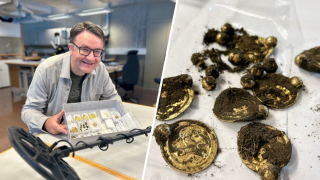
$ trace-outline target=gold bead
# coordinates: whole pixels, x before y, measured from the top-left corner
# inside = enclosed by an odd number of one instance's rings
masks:
[[[202,87],[207,90],[210,91],[210,90],[214,90],[216,86],[216,82],[215,78],[211,76],[208,76],[202,79]]]
[[[257,64],[253,66],[250,70],[250,74],[255,77],[261,77],[263,75],[264,71],[263,67],[259,64]]]
[[[241,78],[241,85],[245,88],[249,88],[249,89],[253,87],[254,87],[255,83],[255,79],[252,75],[248,74],[242,77]]]
[[[242,59],[241,55],[242,57],[242,55],[241,51],[237,51],[229,53],[228,60],[230,62],[234,65],[239,65],[241,63]]]
[[[296,56],[295,60],[295,64],[300,67],[304,65],[306,63],[307,57],[303,54],[299,54],[301,55]]]
[[[221,45],[226,45],[228,43],[229,39],[229,36],[225,33],[221,32],[217,34],[216,39],[217,43],[219,43]]]
[[[296,76],[294,76],[293,78],[292,76],[290,83],[295,86],[295,87],[299,89],[303,86],[303,82],[302,79]]]
[[[271,36],[267,38],[266,37],[266,42],[268,46],[275,47],[277,44],[277,39],[278,38]]]

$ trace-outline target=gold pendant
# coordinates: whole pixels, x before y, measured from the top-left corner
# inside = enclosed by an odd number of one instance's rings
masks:
[[[162,155],[167,164],[172,168],[177,171],[190,174],[199,172],[211,165],[217,153],[218,145],[217,138],[213,130],[204,123],[200,121],[194,120],[181,120],[171,124],[162,124],[157,126],[154,131],[154,135],[158,144],[160,146]]]

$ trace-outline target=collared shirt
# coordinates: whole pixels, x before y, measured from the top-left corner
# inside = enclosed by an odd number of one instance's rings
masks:
[[[43,132],[42,128],[45,122],[48,118],[57,114],[63,110],[62,104],[67,103],[69,93],[72,84],[70,76],[70,54],[68,52],[63,54],[57,55],[49,58],[39,65],[36,70],[27,94],[27,99],[25,104],[22,109],[21,118],[28,127],[30,132],[35,135]],[[121,98],[118,94],[103,63],[100,63],[91,74],[87,74],[84,80],[83,80],[81,96],[81,102],[104,100],[117,100],[121,103]]]

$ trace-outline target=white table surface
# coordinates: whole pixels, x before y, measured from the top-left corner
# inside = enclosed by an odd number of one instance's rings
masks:
[[[150,135],[147,137],[144,135],[134,137],[134,141],[130,144],[128,144],[124,141],[115,142],[113,145],[109,145],[109,149],[106,151],[102,151],[96,147],[76,152],[76,155],[98,164],[102,166],[116,171],[130,179],[141,179]],[[28,176],[28,179],[44,179],[35,171],[12,149],[1,154],[0,155],[0,179],[24,179]],[[123,179],[120,178],[86,164],[73,158],[68,157],[63,159],[68,162],[74,169],[77,172],[81,179]],[[145,128],[152,125],[152,121],[155,108],[146,106],[128,103],[124,103],[124,111],[132,111],[141,123],[141,128]],[[39,136],[46,143],[52,144],[60,139],[65,139],[68,138],[64,135],[55,136],[48,134],[43,134]],[[58,146],[64,145],[66,143],[59,143]]]
[[[9,63],[10,65],[14,65],[27,66],[37,66],[43,61],[25,61],[21,59],[13,59],[11,60],[3,60],[0,62]]]
[[[21,59],[11,59],[9,60],[1,60],[0,62],[3,62],[7,64],[9,63],[11,65],[28,66],[37,66],[44,61],[25,61]],[[115,65],[117,66],[111,65],[106,65],[106,69],[107,69],[109,73],[113,73],[115,71],[122,71],[123,65]]]
[[[163,78],[184,74],[188,74],[192,76],[194,82],[193,89],[199,91],[200,95],[196,95],[191,105],[182,115],[166,123],[172,123],[182,119],[194,119],[202,121],[211,127],[216,133],[221,151],[213,163],[218,166],[211,165],[206,169],[189,177],[185,174],[175,171],[168,166],[161,155],[160,148],[152,136],[144,179],[178,180],[187,179],[260,179],[259,175],[248,168],[241,162],[237,150],[237,134],[241,127],[249,123],[228,123],[220,121],[215,117],[212,111],[215,100],[221,91],[229,87],[241,87],[240,78],[244,73],[233,73],[223,72],[217,80],[217,87],[213,92],[202,89],[200,75],[205,76],[203,71],[198,73],[198,68],[192,65],[190,58],[193,53],[202,51],[207,48],[202,45],[203,34],[210,28],[220,29],[223,24],[228,22],[237,27],[243,27],[248,30],[249,34],[267,37],[272,35],[277,37],[278,43],[272,57],[276,58],[279,68],[277,73],[281,73],[289,77],[297,76],[301,77],[306,87],[299,91],[299,96],[297,102],[289,108],[281,110],[269,110],[269,118],[260,122],[271,125],[287,133],[293,146],[292,157],[288,165],[282,170],[281,179],[289,180],[312,179],[320,179],[319,171],[320,167],[320,110],[316,111],[311,109],[320,109],[320,75],[308,72],[294,65],[294,57],[304,50],[320,45],[320,27],[317,18],[320,14],[319,7],[319,1],[312,0],[304,1],[276,0],[258,1],[252,6],[247,5],[253,0],[205,0],[201,1],[187,0],[179,0],[175,12],[172,32],[169,42],[169,49],[164,67]],[[154,128],[162,122],[155,119]],[[209,47],[219,48],[219,45],[210,45]],[[206,60],[206,64],[212,64],[210,60]]]
[[[0,155],[0,179],[3,180],[11,180],[9,179],[20,180],[30,179],[35,180],[43,180],[44,178],[39,174],[21,158],[19,154],[13,149],[10,150],[1,154]],[[75,169],[78,175],[81,179],[112,179],[117,180],[121,179],[114,176],[104,172],[96,168],[91,166],[84,163],[79,163],[79,161],[75,159],[71,158],[64,158],[64,159],[69,165]]]

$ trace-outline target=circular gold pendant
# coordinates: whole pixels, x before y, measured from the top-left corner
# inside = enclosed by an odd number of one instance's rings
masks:
[[[259,123],[251,123],[243,127],[242,127],[238,133],[237,146],[239,155],[243,163],[252,170],[259,173],[262,180],[271,180],[278,179],[281,170],[284,166],[288,164],[292,154],[292,146],[290,140],[284,132],[277,129],[271,126],[265,124]]]
[[[256,80],[256,84],[252,89],[252,90],[254,94],[262,103],[263,104],[271,108],[275,108],[280,109],[288,107],[294,104],[298,96],[298,88],[294,86],[291,82],[290,78],[287,77],[280,74],[268,74]]]
[[[213,161],[217,153],[218,142],[215,134],[213,130],[204,123],[200,121],[194,120],[181,120],[171,124],[162,124],[156,127],[154,131],[154,135],[158,144],[160,145],[162,155],[167,164],[172,168],[177,171],[184,173],[196,173],[203,170],[209,166]]]
[[[163,81],[157,112],[156,117],[156,119],[163,121],[169,120],[175,118],[185,111],[190,105],[192,101],[194,96],[194,92],[192,88],[192,84],[193,84],[191,76],[186,74],[181,75],[173,77],[165,78]]]
[[[249,121],[257,119],[265,119],[268,115],[268,109],[263,105],[253,96],[247,91],[243,89],[237,88],[228,88],[220,93],[215,102],[213,109],[214,114],[219,120],[227,122],[238,122]]]

